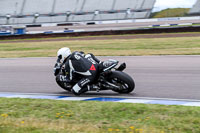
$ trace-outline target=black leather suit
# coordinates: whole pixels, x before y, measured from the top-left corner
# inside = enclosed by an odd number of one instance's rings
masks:
[[[65,68],[66,74],[67,76],[65,80],[68,81],[72,81],[76,79],[80,79],[72,88],[72,92],[76,95],[80,95],[80,94],[85,92],[91,89],[91,85],[90,85],[95,79],[98,73],[99,69],[99,65],[100,61],[92,54],[88,54],[86,55],[82,52],[74,52],[66,59],[65,59],[63,67]],[[62,80],[60,77],[59,73],[57,76],[58,78],[55,80]],[[55,66],[56,68],[56,65]]]

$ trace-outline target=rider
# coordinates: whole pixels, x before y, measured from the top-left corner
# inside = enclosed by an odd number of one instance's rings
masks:
[[[54,68],[55,70],[55,75],[57,80],[61,80],[61,78],[59,76],[59,72],[62,66],[65,69],[67,77],[62,79],[66,80],[64,81],[66,82],[70,82],[76,78],[76,77],[81,75],[82,78],[72,87],[72,91],[75,95],[79,95],[87,91],[96,88],[90,84],[94,81],[97,75],[99,68],[100,60],[97,59],[93,54],[89,54],[85,55],[84,52],[75,52],[71,53],[70,49],[66,47],[65,47],[58,50],[57,55],[58,58]]]

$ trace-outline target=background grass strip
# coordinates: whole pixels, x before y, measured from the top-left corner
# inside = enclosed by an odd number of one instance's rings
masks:
[[[124,40],[126,39],[114,40],[86,40],[78,41],[80,40],[74,41],[63,41],[53,42],[55,41],[50,42],[46,41],[47,42],[40,42],[6,43],[0,43],[0,57],[2,58],[13,57],[52,57],[56,56],[56,53],[59,48],[64,47],[70,47],[72,51],[84,51],[87,53],[94,53],[95,55],[104,56],[129,56],[152,55],[200,55],[200,37],[182,37],[180,38],[160,38],[138,39],[130,39]]]

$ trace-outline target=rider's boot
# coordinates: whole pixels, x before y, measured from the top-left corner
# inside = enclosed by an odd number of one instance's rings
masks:
[[[94,85],[89,85],[89,90],[94,91],[99,91],[100,89],[100,87],[96,85],[92,84]]]

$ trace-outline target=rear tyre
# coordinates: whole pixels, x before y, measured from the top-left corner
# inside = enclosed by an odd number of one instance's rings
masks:
[[[113,71],[112,73],[108,78],[110,82],[118,86],[120,86],[121,89],[117,90],[112,90],[119,93],[127,94],[133,91],[135,87],[135,84],[133,79],[127,74],[123,72],[119,71]]]

